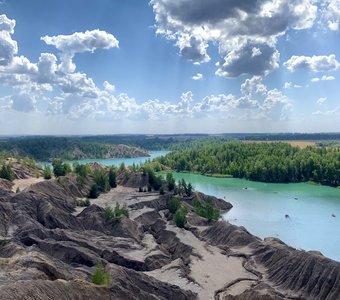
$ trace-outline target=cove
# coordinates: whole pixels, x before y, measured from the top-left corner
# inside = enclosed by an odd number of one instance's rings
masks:
[[[340,189],[324,186],[317,186],[304,183],[276,184],[257,182],[233,178],[215,178],[189,173],[173,173],[174,178],[178,180],[182,178],[191,183],[196,190],[211,195],[224,199],[232,204],[233,208],[227,213],[223,215],[224,219],[235,225],[243,226],[251,233],[262,238],[269,237],[277,237],[287,244],[299,249],[320,251],[323,255],[340,262]]]

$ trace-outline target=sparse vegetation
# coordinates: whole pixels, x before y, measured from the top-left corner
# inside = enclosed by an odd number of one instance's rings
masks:
[[[76,202],[76,206],[85,207],[91,206],[89,205],[91,204],[89,199],[83,199],[81,200],[77,200]]]
[[[120,205],[117,203],[114,210],[114,215],[116,218],[120,218],[118,217],[124,216],[128,218],[129,217],[129,213],[126,205],[125,203],[121,208]]]
[[[99,192],[97,184],[93,184],[91,187],[89,194],[89,196],[88,197],[92,199],[96,199],[99,195]]]
[[[180,208],[181,204],[181,200],[177,197],[174,197],[170,199],[167,203],[167,207],[172,214],[176,213],[176,211]]]
[[[14,175],[12,168],[10,164],[5,164],[1,167],[0,172],[0,178],[5,179],[11,181],[13,181],[15,176]]]
[[[56,177],[64,176],[72,171],[72,170],[71,166],[67,163],[64,163],[62,160],[58,159],[54,159],[52,163],[53,168],[53,172]]]
[[[95,270],[92,276],[92,283],[93,283],[97,285],[103,285],[107,287],[110,287],[112,281],[111,274],[108,272],[106,272],[104,267],[102,264],[98,264],[95,266]]]
[[[44,179],[48,180],[52,178],[52,170],[50,166],[49,165],[45,165],[44,167],[44,171],[43,175]]]
[[[181,228],[183,228],[187,221],[186,214],[187,216],[187,209],[183,206],[177,210],[174,216],[174,220],[177,226]]]
[[[194,203],[195,210],[196,214],[203,217],[208,219],[210,221],[214,220],[218,220],[220,217],[220,211],[218,208],[214,208],[210,203],[205,204],[207,205],[203,205],[198,201],[196,200]]]

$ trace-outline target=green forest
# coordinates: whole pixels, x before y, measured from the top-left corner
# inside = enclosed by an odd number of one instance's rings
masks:
[[[194,172],[198,172],[205,175],[225,175],[257,181],[279,183],[312,181],[328,185],[336,186],[340,186],[340,149],[332,147],[308,147],[302,150],[298,147],[294,147],[286,143],[277,142],[273,143],[254,143],[228,142],[220,143],[218,142],[210,146],[192,147],[185,150],[170,153],[163,157],[157,158],[156,161],[179,172],[187,171]]]
[[[6,156],[17,156],[24,157],[26,156],[34,159],[38,161],[50,161],[56,158],[60,158],[66,160],[74,160],[90,158],[106,158],[110,152],[114,151],[114,145],[97,142],[91,142],[80,138],[68,137],[35,137],[33,138],[16,138],[0,141],[0,152],[7,153]],[[132,153],[129,153],[128,148],[126,148],[123,153],[125,157],[133,157]]]

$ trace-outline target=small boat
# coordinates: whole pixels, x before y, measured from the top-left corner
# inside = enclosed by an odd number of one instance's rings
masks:
[[[294,197],[295,200],[298,200],[298,197]]]
[[[334,214],[332,214],[332,217],[336,217],[336,215]]]
[[[285,218],[288,219],[286,218],[290,218],[288,214],[285,214]]]

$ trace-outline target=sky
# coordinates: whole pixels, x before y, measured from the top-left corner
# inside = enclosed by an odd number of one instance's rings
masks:
[[[0,0],[0,135],[45,134],[107,134],[146,133],[150,134],[183,133],[294,132],[340,132],[340,0],[175,0],[57,0]]]

